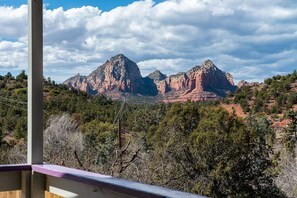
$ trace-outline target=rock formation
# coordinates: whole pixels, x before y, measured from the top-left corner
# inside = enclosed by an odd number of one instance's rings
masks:
[[[137,65],[122,54],[120,54],[113,57],[100,66],[94,71],[89,75],[85,77],[78,78],[78,76],[73,77],[65,81],[64,83],[73,88],[78,89],[82,91],[86,91],[92,94],[104,94],[108,95],[112,97],[120,97],[121,93],[142,94],[144,86],[144,82],[139,69]]]
[[[226,95],[226,93],[235,91],[235,88],[232,75],[224,72],[219,69],[209,60],[205,61],[201,66],[195,66],[186,73],[182,72],[174,75],[167,76],[159,71],[155,71],[144,78],[142,78],[138,65],[121,54],[113,57],[100,66],[88,76],[83,76],[77,75],[68,79],[63,83],[70,87],[93,94],[104,94],[112,98],[118,98],[122,95],[157,96],[166,102],[181,101],[191,100],[196,101],[217,99]]]

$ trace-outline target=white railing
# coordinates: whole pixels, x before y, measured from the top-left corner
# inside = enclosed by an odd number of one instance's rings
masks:
[[[102,197],[107,198],[131,198],[135,197],[148,198],[203,198],[201,196],[168,189],[156,186],[150,185],[114,178],[110,176],[98,174],[70,168],[54,165],[5,165],[0,167],[0,191],[10,191],[21,190],[22,197],[27,198],[29,190],[35,191],[29,187],[26,181],[31,176],[29,175],[34,174],[39,176],[38,184],[43,197],[46,191],[65,198],[98,198]]]

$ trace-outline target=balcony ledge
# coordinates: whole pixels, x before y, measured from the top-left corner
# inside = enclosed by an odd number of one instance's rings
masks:
[[[133,196],[142,197],[154,197],[159,198],[163,197],[180,198],[202,198],[202,196],[195,195],[178,191],[166,189],[166,188],[150,185],[114,178],[110,176],[92,173],[90,172],[75,169],[54,165],[32,165],[32,170],[46,175],[61,178],[68,179],[74,181],[81,182],[86,184],[105,188],[117,192],[122,193]]]
[[[167,189],[162,187],[144,184],[111,177],[111,176],[93,173],[76,169],[74,169],[56,165],[51,165],[47,164],[41,165],[32,165],[23,164],[19,165],[0,165],[0,172],[9,172],[32,171],[47,176],[53,177],[59,179],[64,179],[85,184],[87,185],[105,189],[134,197],[151,198],[203,198],[203,196],[196,195],[179,191]]]
[[[31,171],[32,169],[31,165],[25,164],[19,164],[17,165],[0,165],[0,172],[11,172],[26,171]]]

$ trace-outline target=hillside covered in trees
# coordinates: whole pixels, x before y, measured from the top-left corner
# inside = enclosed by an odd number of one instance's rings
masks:
[[[240,87],[234,94],[230,94],[230,96],[226,101],[233,103],[240,104],[243,109],[245,113],[256,113],[263,112],[268,115],[273,114],[278,114],[282,113],[287,110],[294,108],[297,104],[297,73],[296,69],[293,73],[283,76],[278,75],[264,80],[264,83],[248,83]]]
[[[103,96],[92,96],[80,91],[70,89],[66,86],[57,84],[49,78],[44,80],[44,162],[53,163],[111,175],[131,180],[158,185],[213,197],[296,197],[297,181],[287,175],[294,173],[296,134],[296,124],[297,116],[296,111],[289,111],[297,103],[294,99],[294,91],[291,85],[296,83],[297,77],[296,72],[284,77],[275,77],[267,81],[257,89],[250,87],[243,87],[224,101],[228,103],[238,103],[243,106],[248,103],[245,111],[250,113],[244,118],[238,117],[235,112],[231,113],[222,108],[219,101],[213,102],[201,102],[138,104],[111,100]],[[21,163],[26,161],[26,122],[27,76],[22,72],[16,78],[9,73],[4,76],[0,76],[0,125],[1,144],[0,163]],[[288,126],[283,129],[284,134],[281,141],[276,141],[276,135],[269,116],[274,112],[274,107],[288,117]],[[261,101],[265,104],[259,106],[257,101]],[[281,97],[286,99],[277,99]]]

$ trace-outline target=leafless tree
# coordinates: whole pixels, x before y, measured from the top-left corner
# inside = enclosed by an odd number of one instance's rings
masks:
[[[83,149],[83,136],[78,127],[77,123],[71,118],[69,114],[63,114],[50,117],[47,123],[47,127],[44,132],[44,160],[49,163],[51,163],[73,167],[80,167],[83,165],[80,161],[79,155]]]
[[[297,196],[297,158],[293,155],[291,153],[287,153],[283,155],[280,163],[280,173],[276,179],[275,181],[277,186],[290,198],[296,198]],[[297,152],[297,148],[295,148],[295,153]]]
[[[11,149],[9,151],[7,155],[8,160],[7,158],[9,164],[21,164],[26,163],[27,159],[27,145],[25,141],[22,140]]]

